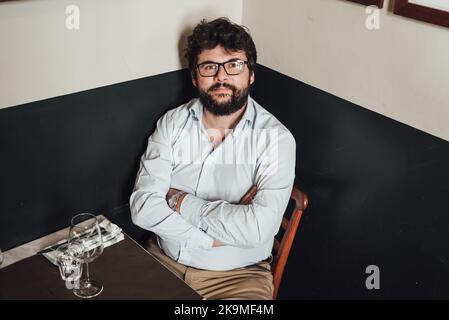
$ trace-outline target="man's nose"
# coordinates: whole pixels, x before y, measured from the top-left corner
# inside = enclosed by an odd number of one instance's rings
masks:
[[[215,78],[216,80],[221,82],[227,79],[228,77],[228,76],[225,70],[224,65],[219,65],[217,73],[215,76]]]

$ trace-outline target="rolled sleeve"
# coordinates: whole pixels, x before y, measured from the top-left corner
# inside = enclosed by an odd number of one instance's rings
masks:
[[[187,194],[182,201],[180,208],[180,212],[182,217],[188,222],[192,225],[198,227],[200,222],[202,209],[208,202],[191,194]]]

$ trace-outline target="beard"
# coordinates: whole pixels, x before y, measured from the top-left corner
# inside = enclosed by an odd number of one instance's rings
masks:
[[[250,81],[248,81],[248,85],[242,89],[238,89],[234,86],[230,84],[226,83],[218,83],[212,86],[205,91],[198,88],[199,94],[199,98],[204,107],[213,114],[217,116],[226,116],[232,114],[237,111],[241,109],[246,103],[248,99],[250,88]],[[214,90],[218,89],[221,88],[231,89],[232,93],[227,101],[220,102],[215,101],[212,94]],[[229,96],[227,93],[219,96]]]

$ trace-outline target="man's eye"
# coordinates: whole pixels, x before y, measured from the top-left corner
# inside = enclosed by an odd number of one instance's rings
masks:
[[[214,70],[215,69],[215,65],[211,64],[212,65],[204,65],[203,69],[204,68],[206,70]]]
[[[228,64],[228,68],[233,69],[239,69],[241,68],[241,64],[238,62],[231,62]]]

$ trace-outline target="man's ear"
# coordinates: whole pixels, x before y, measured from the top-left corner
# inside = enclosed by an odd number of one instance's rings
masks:
[[[194,75],[193,74],[191,78],[192,79],[192,83],[196,88],[197,86],[197,82]]]
[[[253,82],[255,81],[255,75],[254,71],[253,71],[250,77],[250,85],[254,83]]]

